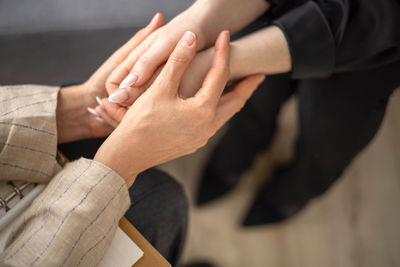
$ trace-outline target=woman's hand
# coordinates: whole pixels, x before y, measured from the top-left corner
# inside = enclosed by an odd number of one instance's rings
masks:
[[[159,28],[163,25],[163,17],[161,13],[157,13],[148,25],[137,32],[132,38],[109,57],[102,65],[83,85],[84,91],[85,89],[84,96],[88,107],[93,107],[97,105],[96,96],[101,98],[109,96],[106,89],[106,82],[109,77],[114,70],[127,58],[130,53],[134,50],[147,38]]]
[[[263,75],[256,75],[248,78],[237,85],[228,93],[221,97],[229,75],[229,33],[226,31],[220,34],[215,46],[215,53],[211,67],[201,88],[194,97],[184,99],[180,97],[178,90],[183,76],[195,54],[197,42],[196,36],[189,32],[185,34],[176,47],[165,66],[154,82],[135,102],[130,109],[124,111],[125,116],[121,123],[101,146],[94,159],[108,166],[113,169],[126,179],[128,186],[132,185],[137,174],[148,168],[192,152],[205,145],[209,138],[231,117],[242,107],[264,77]]]
[[[200,88],[211,66],[214,53],[214,48],[210,48],[196,54],[190,65],[183,76],[179,88],[179,95],[184,98],[193,97]],[[104,98],[95,109],[96,113],[110,125],[115,128],[117,127],[123,118],[127,110],[127,106],[123,106],[108,101],[108,99]],[[152,77],[146,84],[135,89],[135,97],[138,97],[149,88],[160,73],[164,65],[160,66]]]
[[[99,104],[95,97],[99,98],[108,96],[105,85],[107,79],[111,73],[119,64],[125,60],[129,53],[133,50],[153,32],[163,24],[163,18],[161,14],[156,14],[149,25],[139,31],[124,45],[120,48],[109,58],[102,65],[86,82],[80,85],[66,87],[61,89],[58,98],[56,118],[58,134],[58,142],[63,143],[88,138],[101,137],[110,134],[113,129],[89,107],[94,107]]]
[[[110,95],[109,100],[111,102],[120,104],[125,106],[129,106],[140,96],[140,88],[146,87],[146,85],[159,67],[165,63],[179,40],[186,31],[190,31],[196,34],[196,36],[202,36],[201,28],[198,16],[193,16],[189,19],[182,15],[175,18],[166,25],[152,33],[149,37],[136,48],[129,55],[112,73],[106,83],[107,90]],[[119,89],[127,89],[125,90],[117,90]]]
[[[254,20],[268,9],[269,5],[266,0],[215,0],[211,1],[207,0],[197,0],[191,7],[180,14],[169,23],[152,34],[138,47],[130,54],[127,58],[111,75],[106,84],[107,90],[110,95],[109,99],[111,102],[120,104],[124,106],[130,106],[139,95],[137,88],[143,86],[153,75],[156,69],[166,61],[179,39],[185,31],[193,31],[198,37],[198,41],[197,50],[201,50],[213,44],[219,32],[223,29],[229,29],[232,33],[236,32]]]
[[[270,26],[246,36],[232,43],[230,53],[230,73],[229,82],[234,82],[243,78],[257,73],[272,74],[287,72],[291,70],[291,60],[287,42],[281,29],[275,26]],[[182,78],[179,90],[180,95],[185,98],[193,96],[199,89],[211,65],[214,52],[214,47],[198,52]],[[111,103],[103,99],[102,106],[96,108],[97,113],[111,125],[116,128],[126,111],[126,107]],[[162,68],[160,67],[148,83],[135,89],[135,97],[139,97],[151,84]]]

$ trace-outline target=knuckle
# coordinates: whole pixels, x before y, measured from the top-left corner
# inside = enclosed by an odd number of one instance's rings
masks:
[[[137,64],[139,64],[145,66],[149,64],[150,61],[147,56],[142,56],[138,59]]]
[[[173,64],[184,64],[188,62],[189,58],[185,55],[171,55],[168,61]]]

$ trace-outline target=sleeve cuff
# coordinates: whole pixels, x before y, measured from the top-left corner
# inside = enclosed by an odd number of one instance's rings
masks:
[[[281,28],[287,40],[292,60],[292,78],[306,78],[327,77],[332,73],[335,63],[335,42],[328,22],[320,9],[316,3],[310,1],[292,10],[275,20],[274,24]]]
[[[127,185],[124,179],[116,172],[114,170],[103,164],[94,160],[90,160],[83,158],[78,160],[87,164],[92,164],[92,169],[94,169],[94,173],[108,173],[110,179],[106,179],[103,181],[101,186],[106,193],[109,189],[113,189],[111,191],[115,193],[118,200],[116,202],[119,208],[117,214],[117,218],[121,218],[129,208],[131,204],[131,200],[129,194],[129,190]]]

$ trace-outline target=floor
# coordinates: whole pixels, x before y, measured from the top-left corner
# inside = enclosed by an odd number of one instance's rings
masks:
[[[383,125],[375,138],[363,152],[357,156],[341,177],[326,194],[310,203],[305,210],[285,223],[271,226],[263,226],[243,229],[239,225],[258,185],[262,181],[261,177],[267,178],[275,165],[290,159],[297,130],[296,119],[296,99],[292,97],[281,111],[279,130],[271,148],[257,159],[252,168],[247,172],[235,190],[225,197],[203,208],[197,208],[192,205],[187,246],[184,256],[184,262],[207,259],[221,267],[258,267],[265,266],[288,267],[301,266],[314,267],[329,266],[358,267],[400,267],[400,98],[400,89],[392,96]],[[207,156],[218,139],[217,135],[205,148],[194,154],[163,165],[162,168],[173,175],[183,183],[191,200],[194,195],[199,173]]]

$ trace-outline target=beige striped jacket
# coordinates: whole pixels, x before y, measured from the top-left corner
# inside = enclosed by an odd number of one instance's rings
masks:
[[[0,181],[13,180],[20,180],[32,182],[48,183],[44,191],[37,197],[33,203],[17,220],[12,236],[8,241],[5,251],[0,254],[0,266],[92,266],[98,264],[112,240],[120,219],[128,208],[130,204],[128,189],[123,179],[116,173],[104,165],[84,158],[68,164],[59,172],[54,175],[54,171],[57,143],[56,121],[55,114],[57,102],[58,87],[24,85],[20,86],[0,86]]]

